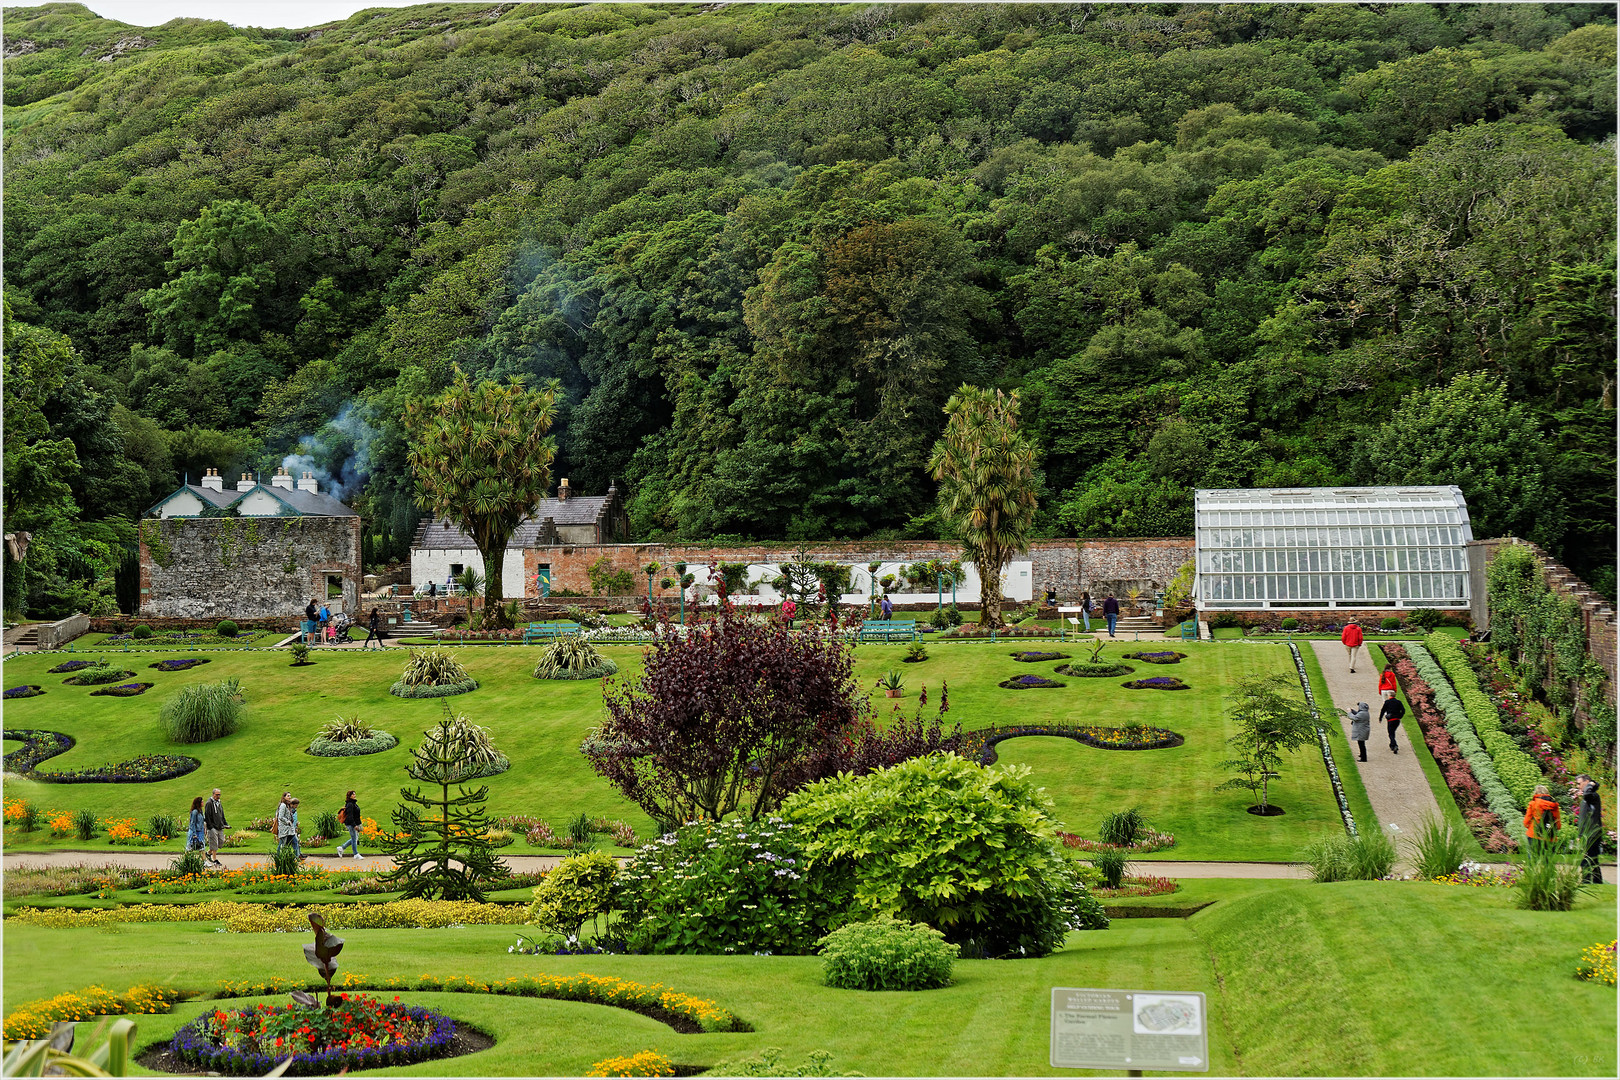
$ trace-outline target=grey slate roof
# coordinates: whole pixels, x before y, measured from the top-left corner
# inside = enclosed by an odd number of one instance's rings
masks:
[[[533,514],[517,526],[507,544],[508,549],[519,549],[534,546],[543,520],[549,516],[556,526],[596,525],[612,496],[599,496],[572,496],[566,500],[549,498],[540,500]],[[454,524],[442,519],[424,519],[419,525],[413,548],[424,549],[469,550],[478,547],[470,536]]]
[[[205,504],[222,509],[234,502],[241,493],[231,490],[218,491],[195,484],[187,484],[181,485],[147,509],[144,513],[152,513],[183,492],[189,492],[201,499]]]
[[[184,484],[148,508],[143,514],[152,514],[182,492],[188,491],[200,498],[206,505],[221,510],[228,509],[246,495],[262,488],[300,516],[354,517],[358,513],[330,495],[299,490],[289,490],[265,484],[245,492],[230,488],[220,491],[194,484]]]

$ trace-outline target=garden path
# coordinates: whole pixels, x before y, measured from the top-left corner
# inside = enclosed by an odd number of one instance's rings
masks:
[[[1372,662],[1365,647],[1357,650],[1357,668],[1352,674],[1344,645],[1334,641],[1310,641],[1330,692],[1334,715],[1348,740],[1350,723],[1344,712],[1360,702],[1368,702],[1372,716],[1372,729],[1368,744],[1368,762],[1360,762],[1355,753],[1355,744],[1351,742],[1351,758],[1359,772],[1380,827],[1396,843],[1400,857],[1399,870],[1410,872],[1413,868],[1405,845],[1399,842],[1401,837],[1414,838],[1424,817],[1441,818],[1441,811],[1412,747],[1409,732],[1415,724],[1410,712],[1397,729],[1396,740],[1400,753],[1390,753],[1384,725],[1376,718],[1382,701],[1377,690],[1379,670]],[[1364,830],[1369,823],[1357,822],[1357,827]]]

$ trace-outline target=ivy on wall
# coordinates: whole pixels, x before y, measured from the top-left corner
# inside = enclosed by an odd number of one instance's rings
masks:
[[[238,546],[238,542],[235,534],[238,519],[233,517],[225,517],[220,520],[217,537],[220,550],[220,564],[222,568],[228,570],[232,568],[234,561],[234,554]]]
[[[173,564],[173,552],[164,535],[163,521],[156,519],[142,519],[139,523],[139,535],[156,564],[165,569],[170,568]],[[178,523],[175,528],[178,532]]]

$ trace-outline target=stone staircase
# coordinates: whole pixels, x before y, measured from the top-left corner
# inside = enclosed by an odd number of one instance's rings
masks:
[[[20,651],[33,651],[38,648],[40,627],[45,624],[32,623],[13,627],[4,631],[3,645],[7,649],[16,649]]]

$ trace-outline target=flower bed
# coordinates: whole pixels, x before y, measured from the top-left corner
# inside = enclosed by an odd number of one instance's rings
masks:
[[[1015,626],[1001,628],[993,633],[997,640],[1017,638],[1061,637],[1061,632],[1043,627],[1025,627]],[[965,623],[939,636],[943,639],[987,639],[992,637],[992,631],[980,629],[980,623]]]
[[[42,696],[45,692],[42,687],[35,685],[23,685],[6,689],[0,697],[6,700],[14,700],[38,696]]]
[[[64,733],[29,729],[6,729],[3,737],[23,742],[24,746],[4,756],[4,769],[28,779],[48,783],[147,783],[170,779],[187,774],[201,766],[198,759],[177,755],[145,755],[128,761],[61,773],[38,772],[35,767],[43,761],[66,752],[75,745],[75,740]]]
[[[655,1051],[648,1050],[629,1056],[614,1056],[592,1064],[589,1071],[585,1073],[585,1077],[672,1077],[676,1075],[675,1066],[670,1059]]]
[[[1119,663],[1110,664],[1096,663],[1060,664],[1054,671],[1058,674],[1085,678],[1112,677],[1134,673],[1135,668],[1130,665]]]
[[[1186,658],[1188,654],[1175,651],[1140,651],[1123,653],[1123,659],[1134,659],[1153,664],[1178,664],[1180,660]]]
[[[96,666],[95,661],[83,660],[69,660],[49,669],[47,673],[69,673],[76,672],[88,667]]]
[[[1496,773],[1520,807],[1527,806],[1537,784],[1542,783],[1542,770],[1534,759],[1517,745],[1503,729],[1496,705],[1482,689],[1463,649],[1448,636],[1436,633],[1425,638],[1424,645],[1450,680],[1468,720],[1474,726],[1480,742],[1489,754]]]
[[[1127,681],[1121,684],[1124,688],[1133,689],[1174,690],[1183,690],[1190,689],[1190,686],[1178,678],[1170,677],[1151,677],[1149,678]]]
[[[182,671],[210,663],[208,658],[179,658],[177,659],[167,659],[148,665],[149,668],[165,672]]]
[[[1174,846],[1176,842],[1174,835],[1149,828],[1140,829],[1135,841],[1129,845],[1116,845],[1098,841],[1088,840],[1076,834],[1060,831],[1056,834],[1066,847],[1087,852],[1120,851],[1139,854],[1160,851]]]
[[[1037,688],[1061,688],[1067,684],[1035,675],[1025,675],[1002,681],[998,685],[1003,688],[1018,690]]]
[[[389,902],[276,907],[251,902],[213,901],[182,905],[137,904],[114,909],[22,908],[12,917],[26,924],[67,929],[127,922],[222,922],[227,931],[241,933],[308,932],[308,914],[320,913],[331,929],[440,929],[455,925],[520,925],[526,917],[526,906],[457,901],[412,899]]]
[[[318,736],[308,746],[307,753],[316,756],[333,757],[362,756],[386,751],[400,744],[398,738],[389,732],[376,732],[372,737],[342,741],[338,741]]]
[[[1582,980],[1600,982],[1613,988],[1616,984],[1616,954],[1617,940],[1612,940],[1607,943],[1596,943],[1583,950],[1575,970],[1576,977]]]
[[[1103,899],[1141,898],[1171,894],[1179,890],[1179,884],[1172,879],[1160,876],[1126,876],[1121,879],[1121,886],[1116,889],[1094,886],[1090,890],[1094,896]]]
[[[396,681],[390,688],[390,693],[401,698],[439,698],[458,695],[476,690],[479,685],[477,680],[470,679],[441,684],[408,685],[402,681]]]
[[[91,696],[102,696],[131,697],[140,695],[155,684],[149,683],[135,682],[106,687],[91,692]]]
[[[1055,652],[1026,651],[1018,651],[1010,654],[1013,659],[1019,662],[1031,663],[1070,659],[1072,655]]]
[[[1432,878],[1433,883],[1474,887],[1510,887],[1517,883],[1519,868],[1511,866],[1502,871],[1488,865],[1471,862],[1464,862],[1456,873]]]
[[[1184,737],[1168,729],[1144,726],[1111,727],[1069,724],[1027,724],[1023,725],[1000,725],[964,733],[958,752],[969,760],[976,760],[982,765],[992,765],[997,759],[995,745],[1010,738],[1033,736],[1051,736],[1069,738],[1095,748],[1117,750],[1144,750],[1177,747],[1184,743]]]
[[[116,682],[122,679],[133,677],[136,673],[132,670],[114,669],[104,669],[93,665],[90,669],[81,671],[62,681],[64,685],[81,686],[101,685]]]
[[[7,1012],[4,1023],[4,1039],[8,1041],[22,1039],[42,1039],[48,1037],[54,1023],[88,1021],[102,1015],[155,1014],[164,1012],[183,995],[175,989],[149,984],[132,986],[120,996],[98,985],[40,1000],[25,1003]]]
[[[291,1057],[284,1075],[333,1075],[341,1070],[395,1067],[444,1055],[456,1033],[454,1020],[422,1007],[382,1001],[365,994],[344,994],[336,1008],[287,1004],[279,1007],[263,1004],[229,1011],[217,1009],[182,1027],[171,1040],[170,1051],[185,1063],[219,1072],[262,1075],[284,1059]]]

